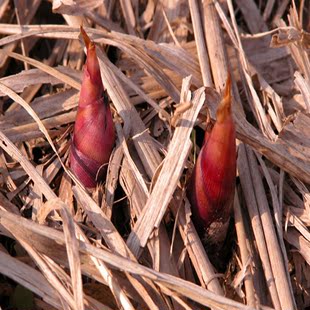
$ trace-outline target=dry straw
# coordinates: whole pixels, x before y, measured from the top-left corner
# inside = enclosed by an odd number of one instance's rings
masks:
[[[293,1],[261,1],[259,8],[254,0],[218,1],[214,0],[150,1],[53,1],[53,11],[49,3],[33,0],[27,6],[21,1],[0,1],[0,73],[0,148],[1,189],[0,198],[0,230],[2,235],[23,248],[23,254],[13,255],[11,248],[1,244],[0,259],[0,272],[34,293],[33,301],[37,309],[206,309],[273,309],[280,310],[303,309],[310,306],[309,290],[310,258],[310,202],[309,186],[310,182],[310,95],[309,26],[304,22],[310,17],[306,1],[301,1],[298,8]],[[234,248],[222,275],[213,267],[192,223],[190,207],[185,194],[186,182],[199,148],[192,134],[199,133],[198,125],[204,129],[206,118],[212,124],[228,71],[232,77],[234,119],[236,124],[238,152],[237,183],[230,246]],[[105,185],[91,192],[85,190],[68,168],[67,161],[79,94],[84,60],[83,44],[79,39],[79,27],[82,23],[91,39],[96,42],[102,80],[113,108],[117,139],[115,149],[110,159]]]

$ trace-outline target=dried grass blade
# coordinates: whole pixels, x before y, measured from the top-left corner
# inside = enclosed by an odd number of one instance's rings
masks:
[[[143,66],[145,69],[157,82],[176,103],[179,99],[179,92],[176,86],[173,81],[162,69],[159,65],[158,61],[149,56],[144,50],[140,50],[138,46],[134,46],[132,40],[128,40],[128,37],[124,37],[119,39],[109,40],[107,41],[112,45],[116,46],[124,52],[134,59],[139,66]],[[146,41],[140,40],[139,43],[143,43]],[[113,34],[116,36],[116,33]]]
[[[61,25],[26,25],[18,26],[10,24],[0,24],[0,32],[4,34],[13,34],[11,35],[0,39],[0,46],[6,45],[22,39],[27,38],[33,36],[45,37],[54,38],[77,39],[80,32],[79,28]]]
[[[116,189],[119,182],[119,172],[121,168],[121,164],[123,160],[124,153],[122,147],[117,143],[116,147],[114,150],[110,159],[109,165],[108,168],[105,188],[105,192],[106,200],[102,202],[101,207],[104,211],[104,212],[107,216],[107,218],[111,220],[112,214],[112,208],[114,200],[115,192]]]
[[[58,308],[71,309],[75,309],[73,297],[67,289],[70,285],[70,277],[48,256],[41,254],[36,248],[42,249],[45,245],[44,241],[50,240],[55,246],[55,239],[58,244],[65,245],[66,241],[63,233],[50,228],[25,219],[19,216],[13,217],[8,212],[0,211],[1,229],[6,229],[12,233],[15,237],[29,253],[40,268],[48,281],[52,284],[50,289],[49,285],[39,272],[20,262],[16,263],[17,267],[13,269],[8,263],[8,270],[7,268],[2,272],[15,280],[39,295],[50,304]],[[85,296],[84,302],[88,309],[96,310],[97,309],[104,309],[111,310],[97,301],[89,302],[90,296]],[[52,250],[46,247],[48,255]],[[46,239],[40,239],[44,234]],[[58,251],[57,255],[62,255]],[[43,289],[43,293],[39,290]],[[0,251],[0,258],[2,256]],[[29,285],[26,284],[28,280]],[[32,228],[35,226],[34,231]]]
[[[52,85],[59,83],[59,80],[48,75],[40,70],[36,69],[31,69],[29,70],[20,72],[20,73],[1,78],[0,82],[4,84],[8,87],[14,91],[18,93],[23,92],[26,87],[29,86],[46,83],[50,83]],[[1,96],[5,95],[1,92],[0,93],[0,97]]]
[[[148,103],[163,117],[167,120],[171,119],[170,118],[170,115],[153,100],[144,92],[131,80],[119,69],[108,60],[103,53],[99,55],[100,58],[111,71],[121,80],[132,89]]]
[[[73,297],[70,292],[66,289],[64,285],[60,280],[49,267],[47,263],[37,250],[26,242],[25,240],[21,239],[21,236],[18,236],[17,238],[23,247],[29,254],[33,259],[41,270],[51,285],[53,287],[56,289],[58,293],[61,300],[67,304],[67,308],[75,308],[75,303]],[[12,232],[14,236],[14,229],[12,229]]]
[[[151,310],[162,310],[158,307],[160,306],[156,304],[149,295],[142,282],[137,279],[130,274],[128,273],[126,273],[126,275],[129,280],[134,287],[137,292],[144,298],[145,302]]]
[[[112,273],[109,269],[106,264],[96,258],[92,256],[90,256],[90,258],[93,262],[100,273],[102,277],[109,287],[115,298],[118,303],[118,306],[124,308],[124,310],[134,310],[134,308],[131,303],[129,299],[126,295],[124,291],[121,287],[115,276],[114,278]],[[90,244],[89,240],[83,235],[85,234],[80,234],[80,240],[86,243]]]
[[[125,156],[129,165],[131,171],[132,171],[135,176],[136,181],[138,182],[137,186],[142,189],[144,196],[149,197],[149,191],[146,184],[144,179],[137,167],[130,154],[123,132],[122,128],[120,124],[116,124],[116,128],[117,134]]]
[[[59,210],[62,218],[64,234],[66,243],[67,254],[69,263],[72,286],[76,310],[84,310],[83,293],[83,287],[81,273],[81,266],[78,247],[79,247],[78,242],[76,235],[75,225],[73,221],[72,216],[69,211],[67,207],[63,202],[58,199],[46,201],[45,207],[53,206],[54,210]]]
[[[257,202],[256,197],[254,191],[254,186],[249,166],[248,152],[252,151],[247,147],[240,143],[238,154],[238,169],[240,178],[241,186],[243,191],[249,214],[253,231],[256,241],[258,250],[264,269],[265,276],[268,286],[272,301],[275,309],[280,310],[281,306],[275,282],[270,260],[268,253],[265,237],[263,231],[261,220],[259,214]]]
[[[117,254],[114,254],[107,250],[96,248],[95,246],[79,241],[79,248],[81,253],[94,256],[117,269],[133,274],[152,281],[161,283],[179,294],[189,298],[202,304],[213,308],[241,310],[255,310],[252,308],[227,298],[214,294],[195,284],[167,274],[155,271],[154,270],[141,265],[129,259],[123,257]],[[20,217],[16,215],[0,210],[0,218],[5,220],[5,225],[17,229],[16,221],[21,224],[19,228],[21,234],[21,227],[26,228],[37,235],[50,239],[59,244],[65,244],[63,233],[60,232],[48,227],[43,227],[38,224]],[[28,243],[32,243],[30,239]]]
[[[51,138],[50,137],[48,132],[40,119],[36,113],[29,104],[25,101],[18,95],[8,87],[3,84],[0,83],[0,90],[7,95],[13,100],[21,105],[37,123],[39,128],[45,136],[56,154],[58,154],[58,153]]]
[[[254,308],[258,304],[259,300],[257,300],[257,295],[255,291],[253,280],[254,269],[253,262],[250,255],[248,240],[246,233],[243,216],[241,208],[237,191],[235,192],[234,209],[234,214],[236,231],[238,243],[238,246],[240,250],[241,260],[244,267],[250,258],[251,260],[247,268],[247,273],[244,279],[244,283],[246,295],[247,304]]]
[[[220,28],[219,18],[216,11],[214,1],[212,0],[208,0],[203,2],[204,29],[205,39],[207,45],[212,73],[213,78],[215,86],[218,91],[222,89],[225,83],[228,70],[228,62],[226,52],[224,45],[223,35],[221,27]]]
[[[10,52],[5,54],[15,59],[26,62],[39,69],[53,76],[74,88],[78,90],[80,90],[80,83],[68,76],[60,72],[56,69],[45,64],[39,61],[33,59],[13,52]],[[2,54],[3,52],[0,49],[0,51]]]
[[[254,87],[250,74],[250,70],[249,65],[241,41],[239,32],[237,26],[236,20],[234,15],[233,6],[231,0],[228,0],[228,6],[231,18],[232,18],[234,32],[232,29],[221,7],[217,2],[216,7],[217,11],[218,10],[228,32],[235,37],[231,38],[234,43],[238,45],[234,46],[237,48],[242,66],[241,65],[242,72],[245,78],[249,91],[249,95],[251,95],[248,99],[251,105],[251,107],[261,130],[267,137],[273,141],[276,141],[276,136],[267,118],[267,116],[260,101],[259,97]]]
[[[214,269],[206,253],[201,241],[193,224],[189,217],[189,212],[186,213],[185,210],[189,210],[189,205],[188,200],[183,207],[177,205],[178,200],[173,200],[170,207],[171,207],[175,217],[177,220],[179,230],[185,246],[186,246],[190,258],[202,285],[212,292],[224,296],[223,290],[215,274]],[[182,196],[181,194],[177,196]]]
[[[72,190],[76,198],[80,203],[97,229],[98,229],[105,241],[113,252],[129,258],[134,259],[133,255],[127,247],[124,241],[117,231],[115,227],[91,197],[83,190],[78,186],[73,186]]]
[[[141,247],[145,246],[154,228],[158,228],[164,214],[175,190],[186,161],[191,144],[189,137],[199,112],[205,100],[204,88],[201,88],[195,92],[192,101],[192,108],[185,112],[179,126],[177,128],[170,144],[168,153],[166,157],[162,168],[152,192],[127,241],[128,245],[136,255],[139,253]],[[183,84],[188,83],[188,80]]]
[[[110,68],[106,66],[106,59],[102,52],[97,49],[97,53],[100,67],[102,80],[119,114],[122,118],[124,122],[124,132],[129,133],[132,127],[132,135],[139,135],[139,138],[133,140],[138,153],[141,159],[141,161],[149,177],[151,178],[161,160],[153,141],[149,135],[145,130],[146,129],[138,113],[131,104],[125,91],[113,72]]]
[[[16,282],[27,288],[42,298],[46,302],[51,305],[59,309],[61,305],[59,298],[55,289],[51,286],[40,272],[24,263],[23,263],[18,259],[14,258],[0,250],[0,273],[10,278]]]
[[[136,25],[135,15],[134,12],[131,1],[121,0],[120,1],[120,3],[122,11],[124,15],[124,17],[128,32],[132,35],[136,35],[135,29]]]
[[[169,288],[180,295],[187,297],[203,305],[218,309],[251,310],[255,310],[253,308],[227,298],[217,295],[197,285],[173,276],[158,272],[138,264],[122,257],[113,254],[108,251],[95,248],[82,243],[80,247],[82,252],[93,255],[118,269],[147,278],[155,282],[157,282]]]
[[[0,83],[0,90],[5,93],[12,99],[16,102],[20,104],[30,115],[36,122],[37,123],[40,130],[42,132],[49,143],[51,147],[55,153],[66,173],[68,173],[71,178],[77,183],[79,183],[75,176],[70,173],[62,161],[60,156],[49,134],[47,130],[40,119],[36,113],[29,105],[26,101],[25,101],[18,95],[9,88],[6,86]],[[1,134],[5,136],[3,133]]]
[[[27,124],[4,129],[3,132],[13,143],[18,142],[24,142],[33,139],[46,136],[38,127],[37,122],[32,122]],[[76,111],[62,114],[49,118],[42,120],[42,124],[45,128],[49,129],[66,124],[74,122],[76,115]],[[55,137],[53,136],[58,135],[63,131],[60,129],[54,129],[56,130],[51,130],[49,134],[50,138]],[[5,124],[1,124],[1,127],[5,127]]]
[[[11,212],[18,215],[20,214],[18,207],[16,206],[9,200],[0,192],[0,208],[7,210],[5,211]]]
[[[135,261],[135,257],[128,248],[126,244],[115,228],[114,226],[103,212],[87,193],[77,186],[73,186],[73,192],[78,201],[79,201],[97,229],[98,229],[104,239],[112,251],[122,256]],[[160,298],[158,293],[155,289],[154,296],[147,296],[148,299],[156,298]],[[146,298],[144,295],[142,298]]]
[[[203,80],[204,86],[211,87],[213,83],[212,80],[211,71],[209,61],[208,54],[205,42],[204,35],[201,18],[203,17],[200,11],[199,6],[199,2],[196,0],[189,0],[189,5],[191,16],[197,49],[201,72]]]
[[[295,83],[297,87],[300,91],[303,97],[306,107],[307,113],[310,113],[310,88],[309,84],[302,76],[300,72],[296,71],[294,75],[295,79]]]
[[[271,216],[267,199],[261,175],[259,171],[257,162],[254,157],[254,153],[250,151],[248,155],[250,166],[250,170],[253,182],[253,187],[258,205],[259,215],[261,219],[263,231],[265,238],[272,269],[275,278],[275,282],[277,289],[282,309],[293,309],[296,307],[288,271],[285,262],[285,257],[282,253],[281,249]]]
[[[14,159],[18,161],[26,172],[31,178],[39,187],[44,195],[47,199],[52,199],[57,197],[51,188],[50,188],[42,177],[28,159],[24,157],[14,144],[4,135],[2,131],[0,131],[0,145],[3,150],[7,153]]]
[[[169,252],[170,242],[168,234],[165,225],[161,224],[156,234],[148,244],[149,251],[153,261],[153,268],[157,270],[171,274],[176,275],[178,274],[178,270],[177,270],[174,257],[172,257],[168,260],[164,259],[170,256]],[[125,157],[122,165],[120,179],[121,186],[122,186],[130,201],[131,208],[133,215],[138,217],[141,213],[144,207],[149,194],[148,190],[146,191],[142,188],[141,183],[137,178],[137,175],[135,174],[133,169],[130,169],[129,161],[128,157]],[[122,141],[122,138],[119,139]]]
[[[291,208],[286,208],[284,213],[287,220],[288,221],[293,225],[306,240],[310,242],[310,233],[307,227],[299,217],[293,213],[295,211],[291,211],[292,206]],[[296,207],[295,210],[297,209],[298,210]]]
[[[310,267],[310,242],[305,238],[297,231],[294,229],[289,229],[284,235],[286,240],[298,250],[305,260]]]

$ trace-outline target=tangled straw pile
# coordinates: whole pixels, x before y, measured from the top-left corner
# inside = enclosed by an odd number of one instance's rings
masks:
[[[62,309],[206,309],[304,309],[310,306],[310,233],[310,194],[310,65],[309,58],[310,36],[308,32],[309,6],[308,2],[238,0],[234,1],[196,0],[124,1],[79,0],[46,2],[35,0],[10,2],[6,0],[0,2],[0,64],[1,76],[0,83],[1,111],[0,124],[1,170],[0,215],[1,246],[0,257],[0,304],[3,308]],[[216,253],[223,257],[220,276],[214,269],[192,223],[190,205],[186,197],[186,186],[201,144],[202,129],[213,124],[229,70],[232,83],[232,106],[237,138],[237,173],[233,215],[226,246],[228,254]],[[117,138],[115,147],[109,162],[105,184],[91,191],[86,190],[69,169],[68,159],[82,78],[82,67],[85,61],[84,46],[79,37],[81,25],[96,44],[102,82],[110,98]]]

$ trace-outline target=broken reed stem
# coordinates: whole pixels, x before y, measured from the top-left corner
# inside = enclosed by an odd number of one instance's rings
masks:
[[[148,279],[152,283],[158,283],[170,289],[177,294],[181,295],[208,307],[241,310],[254,310],[252,307],[246,306],[241,303],[222,296],[217,295],[195,284],[185,280],[153,270],[129,259],[125,258],[106,249],[100,249],[95,246],[79,241],[79,250],[81,254],[91,255],[106,263],[115,269],[130,273],[142,279]],[[66,243],[63,232],[58,231],[52,228],[40,225],[31,221],[16,215],[0,210],[1,224],[6,227],[10,224],[10,230],[18,232],[19,236],[25,235],[25,232],[33,235],[49,241],[51,237],[55,245],[65,245]],[[30,238],[29,243],[31,244],[37,241]],[[164,309],[167,307],[159,308],[160,309]],[[19,221],[19,225],[15,224]]]
[[[207,289],[219,295],[224,296],[224,292],[215,274],[214,269],[208,257],[192,221],[187,222],[185,211],[184,209],[186,205],[182,206],[177,205],[178,200],[173,200],[170,206],[174,215],[174,217],[178,219],[178,227],[185,246],[187,249],[192,262],[198,276],[202,284],[207,287]],[[179,194],[176,196],[180,197],[183,195]],[[180,213],[177,215],[178,211]]]
[[[174,134],[169,146],[169,151],[164,161],[156,183],[148,199],[144,208],[128,238],[127,243],[129,247],[135,254],[139,253],[141,247],[145,246],[154,228],[158,228],[161,221],[165,213],[169,203],[177,186],[178,181],[183,171],[189,151],[191,147],[190,134],[196,120],[199,112],[205,100],[204,88],[200,88],[193,93],[192,107],[184,113],[179,126],[175,130]],[[190,80],[190,76],[184,79],[183,87],[186,83],[187,87],[186,98],[192,93],[189,92]],[[189,101],[191,99],[183,101]]]
[[[230,68],[231,66],[227,54],[226,47],[224,42],[223,35],[217,10],[215,5],[220,5],[215,1],[211,0],[207,0],[203,2],[204,16],[204,26],[205,36],[212,72],[213,79],[215,87],[219,93],[223,88],[227,78],[227,73],[230,72]],[[231,73],[232,91],[232,107],[235,117],[235,122],[237,133],[239,125],[237,119],[244,116],[244,111],[242,106],[240,97],[238,89],[234,78]]]
[[[125,132],[127,127],[131,128],[132,132],[131,131],[132,136],[139,135],[139,138],[133,139],[134,144],[139,155],[142,163],[149,177],[152,178],[152,177],[161,161],[161,158],[149,134],[145,130],[145,126],[138,113],[132,105],[122,85],[114,72],[117,68],[113,65],[101,51],[97,50],[99,63],[101,70],[101,75],[103,83],[107,89],[109,95],[119,114],[122,118],[124,122]]]
[[[248,155],[250,166],[250,171],[253,182],[253,190],[254,190],[257,202],[258,210],[262,225],[263,233],[265,237],[268,253],[274,278],[280,301],[281,307],[284,310],[291,309],[295,309],[295,303],[290,286],[290,282],[287,276],[286,267],[284,263],[281,248],[276,233],[270,211],[260,172],[258,168],[258,165],[253,151],[249,150]]]
[[[102,201],[101,207],[104,211],[105,215],[106,213],[107,218],[111,220],[112,214],[112,209],[114,201],[115,196],[115,192],[118,185],[118,178],[119,172],[121,168],[121,164],[123,160],[124,155],[122,147],[117,143],[116,147],[113,152],[109,162],[107,175],[105,189],[105,195],[106,199]]]
[[[142,211],[149,196],[149,192],[144,180],[130,154],[123,132],[122,128],[120,124],[116,124],[116,128],[120,143],[123,150],[125,159],[127,163],[123,162],[123,166],[122,170],[125,171],[125,178],[128,178],[127,185],[124,190],[127,191],[127,195],[131,197],[131,206],[135,215],[139,217]],[[178,275],[178,270],[177,270],[175,262],[173,258],[167,261],[163,261],[160,256],[167,257],[169,252],[170,243],[168,235],[165,227],[162,222],[158,230],[158,237],[152,239],[147,244],[151,255],[153,260],[153,268],[159,271],[174,275]],[[134,177],[133,182],[131,182],[132,178],[129,176],[131,173]],[[157,253],[157,246],[159,249],[159,253]],[[128,169],[124,168],[128,167]]]
[[[126,93],[116,74],[118,69],[112,64],[102,52],[98,51],[99,61],[103,83],[106,87],[109,94],[117,110],[124,121],[124,130],[128,135],[131,129],[131,135],[137,135],[133,140],[133,142],[143,165],[150,179],[152,178],[157,168],[161,161],[161,158],[156,147],[155,147],[152,139],[146,130],[145,126],[136,110],[132,106]],[[148,191],[143,178],[132,159],[125,144],[122,145],[129,164],[131,164],[131,170],[134,174],[138,185],[136,184],[132,187],[141,186],[141,192],[146,199],[148,198]],[[168,240],[166,231],[164,230],[164,226],[161,225],[160,230],[160,234],[163,238],[158,240],[157,244],[158,244],[163,252],[164,257],[168,256],[170,245],[163,247],[162,243],[166,240]],[[177,274],[177,270],[172,262],[164,267],[165,271],[173,274]],[[122,136],[122,130],[118,130],[120,136]],[[142,210],[143,206],[138,202]],[[125,139],[121,137],[121,142]],[[148,245],[152,247],[152,242]],[[152,251],[156,251],[153,248]]]
[[[248,249],[248,245],[246,233],[244,225],[243,217],[241,208],[237,191],[235,192],[234,209],[234,214],[235,224],[238,242],[238,246],[240,250],[241,260],[243,266],[248,263],[249,259],[250,259],[244,280],[244,284],[245,288],[247,304],[248,305],[254,308],[260,303],[257,299],[253,282],[253,260]]]
[[[268,253],[267,248],[265,237],[263,231],[261,220],[259,214],[258,207],[254,191],[254,186],[250,172],[248,153],[252,151],[251,149],[243,144],[240,144],[238,154],[238,168],[240,179],[241,186],[243,191],[246,203],[250,218],[253,231],[257,245],[257,247],[262,263],[264,270],[266,282],[270,293],[274,308],[277,310],[281,310],[281,306],[274,278]]]
[[[42,273],[26,264],[22,262],[17,258],[11,256],[0,250],[0,273],[12,279],[26,288],[30,290],[43,299],[47,303],[53,306],[57,309],[60,309],[62,306],[60,299],[57,292],[42,274]]]
[[[18,161],[35,183],[39,185],[45,197],[49,200],[57,198],[56,194],[52,190],[46,183],[42,177],[37,171],[31,163],[25,158],[11,141],[0,131],[0,145],[10,156]],[[107,240],[111,241],[110,245],[118,251],[123,251],[123,255],[127,256],[126,251],[128,254],[129,250],[123,240],[118,234],[118,232],[114,231],[116,232],[114,236],[119,236],[119,238],[111,238]],[[80,193],[80,197],[87,200],[86,201],[87,205],[91,210],[92,206],[96,210],[97,206],[91,198],[86,194],[76,185],[77,193]],[[154,286],[154,293],[152,297],[158,296],[158,301],[162,299],[159,296],[159,291],[158,293]],[[110,223],[113,232],[113,225],[107,219],[104,223]],[[84,233],[76,226],[80,234]],[[97,224],[96,220],[100,218],[93,217],[94,220]],[[107,234],[109,238],[111,230]],[[151,287],[153,287],[152,283],[149,283]],[[120,243],[121,244],[125,245],[120,247]],[[119,239],[119,243],[115,242]],[[165,309],[164,305],[162,309]],[[101,220],[103,219],[101,216]]]
[[[200,65],[201,72],[203,80],[203,85],[205,86],[212,87],[213,83],[212,80],[211,72],[207,50],[204,36],[204,32],[202,24],[202,18],[197,0],[189,0],[189,5],[193,27],[197,49],[197,52]]]
[[[204,24],[204,28],[205,38],[207,45],[208,52],[211,66],[213,79],[216,88],[219,92],[223,87],[227,78],[227,74],[229,66],[228,64],[226,50],[224,45],[223,34],[220,26],[219,19],[217,12],[215,8],[213,0],[203,0]]]
[[[17,237],[17,239],[33,260],[41,271],[47,280],[50,285],[54,288],[61,297],[61,301],[66,303],[68,307],[77,308],[73,297],[66,285],[70,285],[70,283],[63,283],[63,278],[61,282],[55,271],[51,267],[40,253],[32,246],[22,239]]]
[[[100,273],[104,281],[106,282],[115,298],[118,304],[118,306],[122,306],[125,310],[134,310],[134,308],[125,292],[118,282],[117,278],[114,278],[112,273],[109,269],[106,264],[96,258],[92,256],[90,256],[90,258]],[[84,242],[90,244],[91,244],[89,240],[83,235],[80,234],[79,239]]]
[[[216,277],[214,277],[214,271],[212,266],[208,260],[205,256],[202,262],[201,261],[203,272],[201,273],[205,273],[204,280],[207,281],[213,279],[208,286],[213,291],[223,295],[222,290]],[[119,92],[116,97],[115,95],[111,96],[114,103],[119,112],[123,116],[125,123],[126,128],[126,122],[130,120],[130,116],[127,116],[123,111],[131,108],[130,103],[126,100],[121,100],[122,92]],[[135,188],[134,193],[138,192],[136,186],[137,184],[135,180],[133,186],[129,185],[133,182],[128,182],[128,173],[123,177],[121,178],[121,182],[123,182],[124,188],[128,190],[129,197],[131,197],[133,206],[134,205],[142,203],[136,200],[136,194],[132,194],[130,187]],[[154,156],[151,160],[152,152],[144,152],[148,155],[147,161],[151,161],[155,163],[160,164],[160,160],[158,160],[158,156]],[[201,247],[200,249],[194,247],[193,252],[196,253],[204,249]],[[139,129],[140,128],[134,127],[132,134],[137,134]],[[114,90],[119,88],[116,86],[111,88],[111,95],[113,94]],[[148,144],[147,140],[144,139],[140,141],[140,148],[143,142]],[[149,171],[149,175],[151,178],[155,171]],[[124,169],[124,161],[121,171],[122,176]],[[109,92],[109,84],[105,82],[103,83],[107,86]],[[104,80],[108,81],[109,78],[107,74]],[[199,240],[196,233],[196,240]],[[136,114],[136,110],[131,113]],[[145,191],[140,190],[141,194]],[[154,152],[154,148],[150,149]],[[102,65],[101,61],[98,62]],[[133,123],[137,126],[136,122]],[[134,143],[135,141],[138,139],[134,139]],[[116,80],[114,83],[117,84]],[[105,60],[105,58],[101,57]],[[161,233],[161,231],[158,232]]]
[[[136,24],[135,16],[131,1],[124,0],[120,0],[120,5],[125,18],[124,19],[126,23],[127,29],[129,34],[136,36],[137,34],[135,30]]]

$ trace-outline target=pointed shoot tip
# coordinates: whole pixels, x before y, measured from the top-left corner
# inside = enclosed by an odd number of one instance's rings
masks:
[[[82,25],[80,27],[80,32],[82,36],[87,49],[88,50],[93,44],[93,42],[92,42],[87,34],[84,29]]]

